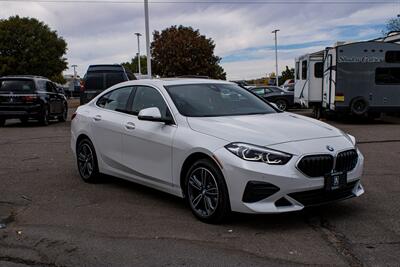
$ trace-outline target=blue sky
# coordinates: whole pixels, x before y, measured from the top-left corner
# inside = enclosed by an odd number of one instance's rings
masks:
[[[372,4],[361,3],[341,4],[329,4],[295,3],[288,4],[289,0],[281,4],[247,4],[243,1],[239,4],[190,3],[150,3],[150,31],[163,29],[172,25],[180,25],[191,26],[215,41],[216,47],[215,54],[223,58],[221,62],[230,79],[247,79],[260,77],[274,71],[275,62],[273,30],[278,28],[279,54],[280,70],[284,69],[286,65],[293,66],[295,58],[305,53],[318,51],[339,41],[350,40],[366,40],[379,37],[387,20],[400,13],[400,4],[376,1]],[[104,63],[120,63],[130,60],[137,52],[136,38],[134,32],[144,32],[143,5],[139,4],[73,3],[4,2],[0,1],[0,19],[15,15],[34,17],[43,21],[65,38],[68,44],[67,58],[70,65],[77,64],[79,74],[84,74],[89,64]],[[144,39],[141,40],[141,51],[145,51]]]

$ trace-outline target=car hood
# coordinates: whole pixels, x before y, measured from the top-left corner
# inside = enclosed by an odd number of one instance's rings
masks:
[[[341,131],[325,123],[310,118],[295,114],[285,112],[280,113],[256,115],[234,116],[208,117],[188,117],[187,120],[190,127],[195,131],[222,139],[231,142],[244,142],[263,146],[303,140],[334,137],[343,135]]]

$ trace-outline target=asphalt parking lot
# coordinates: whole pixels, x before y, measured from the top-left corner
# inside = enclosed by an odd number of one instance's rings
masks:
[[[301,265],[374,266],[400,266],[400,119],[387,117],[373,122],[342,121],[331,123],[357,137],[358,145],[366,158],[363,183],[367,192],[362,197],[330,205],[289,214],[252,216],[235,213],[229,222],[222,225],[207,225],[196,220],[181,199],[132,183],[110,178],[99,184],[87,184],[80,181],[70,149],[70,122],[54,123],[44,128],[33,122],[25,125],[13,120],[0,130],[0,221],[0,266],[204,266],[292,266]]]

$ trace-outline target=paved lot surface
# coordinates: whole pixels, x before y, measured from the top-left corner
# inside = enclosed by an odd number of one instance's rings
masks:
[[[110,178],[101,184],[91,185],[80,181],[69,147],[69,123],[55,123],[43,128],[33,122],[25,126],[14,120],[4,128],[0,128],[0,220],[5,228],[0,230],[0,266],[210,266],[294,266],[301,265],[374,266],[400,266],[400,119],[386,118],[372,123],[344,121],[332,123],[358,137],[359,146],[366,158],[365,174],[363,182],[367,192],[364,196],[336,204],[289,214],[254,216],[235,214],[229,223],[217,226],[204,224],[196,220],[185,206],[182,200],[136,184]]]

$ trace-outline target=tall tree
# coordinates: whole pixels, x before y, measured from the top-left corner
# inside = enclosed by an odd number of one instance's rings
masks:
[[[389,20],[388,20],[384,31],[383,32],[384,34],[388,34],[388,33],[396,31],[400,31],[400,18],[393,18]]]
[[[47,25],[33,18],[22,18],[15,16],[0,20],[0,76],[5,75],[37,75],[44,76],[59,82],[63,81],[62,75],[62,71],[67,68],[66,58],[63,57],[67,49],[67,45],[63,38],[59,37],[56,31],[51,30]]]
[[[178,26],[172,26],[160,32],[155,31],[153,35],[153,41],[151,45],[151,50],[153,63],[154,73],[164,77],[169,77],[187,75],[199,75],[217,79],[226,79],[226,74],[220,64],[221,58],[214,55],[215,44],[213,40],[200,34],[199,30],[195,30],[190,27]]]
[[[132,73],[139,73],[138,68],[138,57],[137,55],[133,58],[132,58],[130,62],[126,62],[122,63],[122,65],[130,70],[131,70]],[[143,56],[140,56],[140,64],[141,74],[146,74],[147,72],[147,58],[145,55],[141,55]]]

